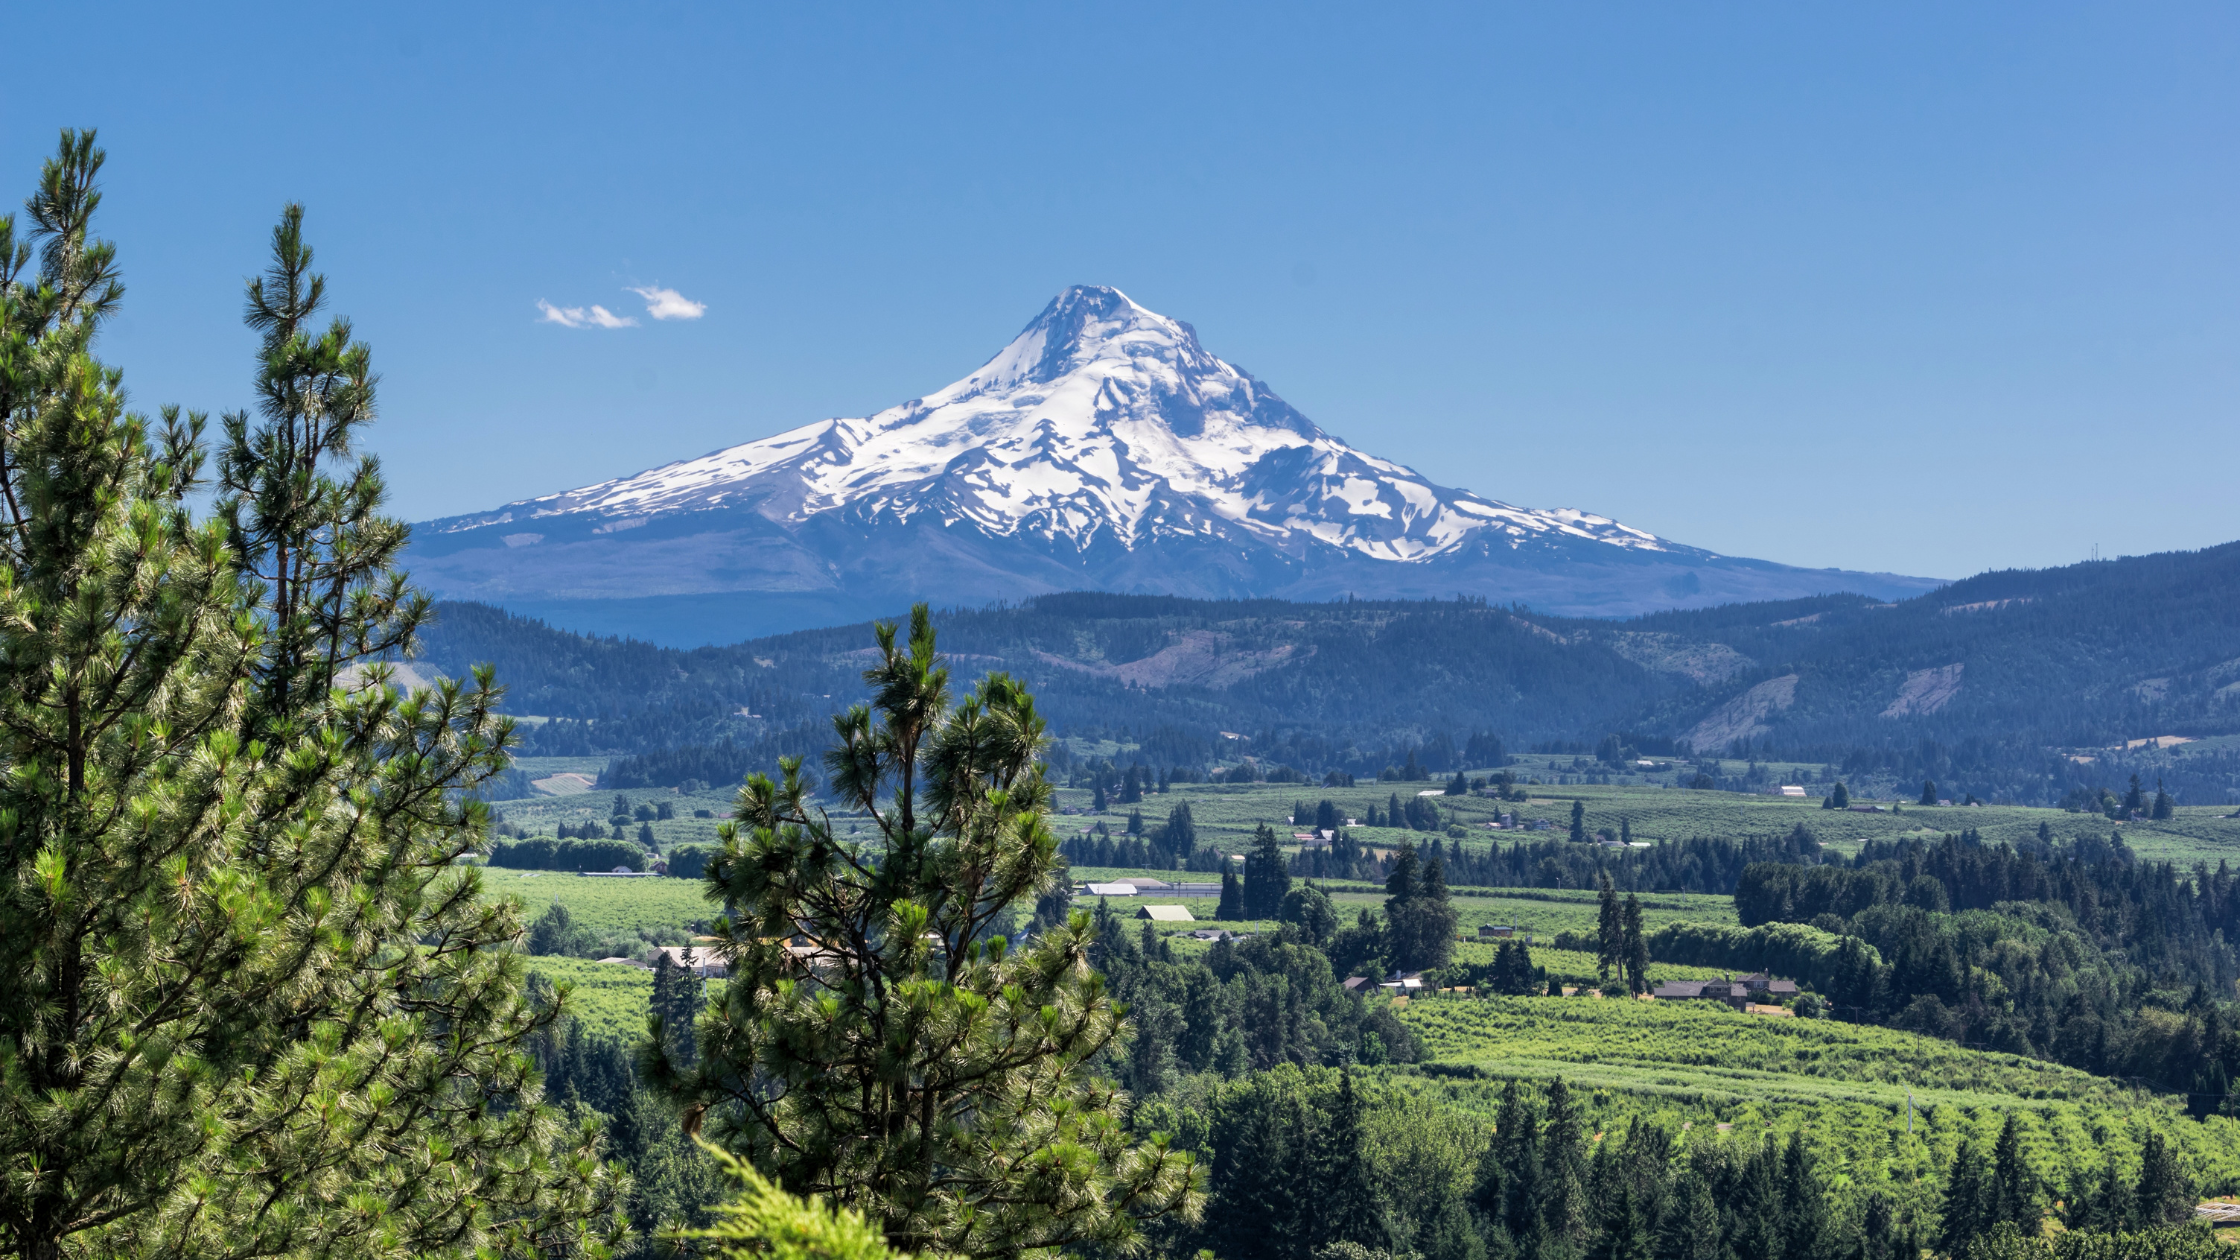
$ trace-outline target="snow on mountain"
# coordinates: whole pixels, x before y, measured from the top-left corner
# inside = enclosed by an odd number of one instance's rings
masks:
[[[893,614],[919,598],[953,606],[1072,590],[1159,593],[1204,598],[1417,598],[1466,594],[1565,614],[1610,616],[1847,590],[1892,599],[1934,587],[1928,579],[1795,568],[1689,548],[1588,512],[1526,509],[1441,485],[1327,434],[1253,377],[1206,351],[1189,325],[1145,309],[1112,287],[1069,288],[992,360],[952,386],[867,417],[827,420],[625,478],[416,527],[409,561],[416,580],[441,597],[490,601],[570,627],[688,645]]]
[[[1560,537],[1656,552],[1670,546],[1653,535],[1586,512],[1526,509],[1437,485],[1402,465],[1367,454],[1326,433],[1250,375],[1204,350],[1190,325],[1143,308],[1114,287],[1077,286],[1066,291],[985,366],[943,389],[864,418],[827,420],[616,480],[433,524],[444,532],[572,514],[610,518],[610,531],[655,515],[747,506],[772,519],[798,522],[833,511],[901,522],[929,514],[945,526],[967,524],[997,538],[1022,535],[1086,551],[1102,537],[1129,549],[1158,538],[1245,536],[1292,551],[1327,545],[1381,561],[1419,562],[1453,551],[1474,537],[1503,540],[1511,548]]]

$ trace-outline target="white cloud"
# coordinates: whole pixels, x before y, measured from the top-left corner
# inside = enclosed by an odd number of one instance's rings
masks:
[[[597,327],[604,328],[617,328],[635,326],[637,322],[634,318],[618,316],[599,305],[584,307],[556,307],[541,299],[536,303],[541,312],[540,322],[548,322],[571,328]]]
[[[689,300],[676,290],[657,286],[631,287],[631,291],[646,299],[648,315],[657,320],[686,319],[699,319],[707,310],[706,304]]]

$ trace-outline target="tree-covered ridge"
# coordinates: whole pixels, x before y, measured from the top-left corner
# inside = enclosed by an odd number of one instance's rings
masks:
[[[1894,605],[1845,596],[1665,614],[1618,622],[1555,618],[1470,601],[1291,603],[1073,593],[946,615],[959,657],[1003,668],[1035,687],[1060,733],[1115,732],[1138,744],[1147,765],[1204,765],[1239,751],[1222,732],[1249,735],[1255,757],[1308,770],[1373,774],[1415,749],[1442,775],[1468,763],[1462,748],[1474,734],[1495,734],[1517,749],[1552,741],[1594,747],[1613,731],[1662,756],[1691,740],[1705,753],[1740,751],[1942,783],[1952,791],[2048,804],[2109,774],[2060,752],[2148,736],[2240,731],[2240,616],[2219,593],[2240,583],[2240,543],[2222,547],[2039,571],[1988,574]],[[813,749],[820,706],[854,694],[861,626],[814,630],[689,651],[567,634],[484,606],[452,604],[428,639],[432,659],[453,673],[486,659],[522,678],[516,710],[564,719],[535,732],[539,752],[644,754],[734,740],[732,754],[693,753],[712,767]],[[2240,758],[2181,759],[2169,767],[2170,786],[2188,801],[2240,784]],[[618,768],[624,775],[681,774],[681,769]]]

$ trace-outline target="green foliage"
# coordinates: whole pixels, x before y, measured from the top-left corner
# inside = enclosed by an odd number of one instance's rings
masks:
[[[709,1229],[692,1232],[689,1237],[712,1244],[713,1253],[736,1260],[906,1260],[908,1255],[891,1251],[879,1230],[858,1211],[828,1205],[814,1195],[805,1200],[787,1194],[749,1163],[704,1142],[700,1145],[739,1186],[737,1194],[716,1208],[721,1220]]]
[[[1747,928],[1690,923],[1671,923],[1645,936],[1646,951],[1653,960],[1738,971],[1765,971],[1826,992],[1844,988],[1850,969],[1861,963],[1878,964],[1881,957],[1859,940],[1802,924],[1780,923]]]
[[[292,206],[274,234],[274,272],[250,287],[251,323],[264,333],[258,385],[265,425],[228,418],[216,524],[192,522],[202,420],[167,412],[159,432],[124,411],[120,374],[91,357],[95,330],[120,297],[112,249],[89,233],[102,157],[91,136],[67,133],[29,205],[41,268],[0,218],[0,760],[0,1249],[29,1256],[596,1252],[621,1237],[623,1180],[602,1163],[596,1127],[569,1130],[543,1105],[522,1045],[555,1014],[524,1002],[518,916],[479,897],[479,869],[462,861],[482,843],[487,814],[471,790],[504,768],[511,734],[488,673],[405,697],[376,666],[349,682],[341,670],[408,645],[426,605],[389,567],[404,530],[378,514],[382,483],[369,459],[331,479],[373,406],[367,356],[343,324],[308,332],[323,293]]]
[[[1050,798],[1036,759],[1046,737],[1030,695],[1000,674],[953,706],[926,609],[918,606],[905,644],[890,624],[877,627],[879,663],[865,674],[877,699],[833,719],[839,745],[827,758],[835,798],[876,826],[879,847],[845,841],[822,810],[811,808],[799,760],[785,761],[783,783],[751,777],[708,880],[709,897],[736,909],[715,931],[733,978],[700,1024],[696,1067],[652,1044],[647,1065],[697,1126],[788,1185],[867,1212],[894,1245],[961,1255],[1005,1255],[1046,1247],[1128,1244],[1141,1220],[1197,1210],[1191,1158],[1159,1141],[1133,1142],[1119,1125],[1114,1090],[1091,1075],[1090,1063],[1122,1034],[1119,1013],[1086,963],[1091,934],[1085,913],[1014,952],[995,930],[1016,904],[1049,890],[1058,855],[1044,818]]]

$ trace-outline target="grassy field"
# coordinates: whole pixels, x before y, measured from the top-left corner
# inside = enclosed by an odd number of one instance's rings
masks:
[[[1563,1079],[1586,1094],[1588,1116],[1599,1131],[1637,1117],[1667,1126],[1689,1140],[1748,1140],[1801,1128],[1816,1143],[1838,1179],[1882,1185],[1906,1199],[1947,1166],[1962,1135],[1986,1147],[2007,1113],[2022,1116],[2030,1162],[2044,1174],[2097,1169],[2111,1149],[2134,1161],[2144,1125],[2161,1130],[2186,1151],[2193,1169],[2218,1194],[2240,1187],[2240,1124],[2225,1118],[2197,1124],[2175,1102],[2074,1070],[1874,1027],[1737,1014],[1715,1004],[1548,998],[1507,999],[1417,998],[1400,1015],[1425,1040],[1429,1063],[1388,1072],[1390,1082],[1491,1119],[1503,1081]]]

